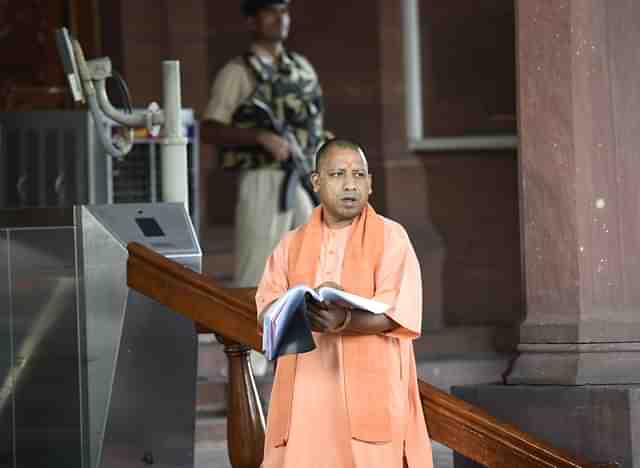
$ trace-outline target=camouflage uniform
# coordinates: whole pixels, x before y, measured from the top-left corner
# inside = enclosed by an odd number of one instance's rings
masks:
[[[323,132],[322,94],[315,71],[305,58],[295,53],[283,52],[278,64],[271,63],[255,51],[234,59],[221,70],[212,89],[212,97],[203,116],[238,128],[262,128],[273,131],[271,122],[266,113],[254,102],[259,101],[270,108],[276,119],[284,123],[295,136],[303,151],[311,157],[316,147],[320,144]],[[255,286],[261,277],[266,260],[281,237],[288,231],[307,221],[313,207],[306,193],[300,188],[295,194],[294,208],[282,213],[277,205],[285,174],[281,163],[276,161],[260,147],[222,147],[221,151],[223,168],[241,171],[239,183],[235,225],[235,245],[236,263],[234,284],[239,287]],[[220,82],[225,82],[227,87],[221,86]]]
[[[304,153],[311,158],[315,149],[320,143],[323,136],[322,113],[322,97],[320,87],[315,73],[306,60],[299,54],[284,52],[277,67],[266,63],[256,54],[249,53],[244,56],[245,63],[253,73],[257,84],[253,94],[239,105],[232,118],[232,126],[239,128],[261,128],[278,132],[263,109],[254,103],[257,101],[269,107],[278,121],[283,122],[294,135]],[[251,169],[263,167],[278,167],[279,163],[261,148],[222,148],[223,167],[229,169]]]

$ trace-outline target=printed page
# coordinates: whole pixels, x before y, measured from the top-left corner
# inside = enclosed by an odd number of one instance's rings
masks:
[[[320,295],[325,301],[344,302],[353,307],[365,310],[375,314],[380,314],[386,312],[391,306],[381,302],[329,287],[324,287],[320,289]]]

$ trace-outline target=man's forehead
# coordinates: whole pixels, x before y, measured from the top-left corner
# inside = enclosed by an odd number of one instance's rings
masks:
[[[330,149],[328,153],[326,154],[324,162],[326,166],[334,169],[339,168],[349,168],[353,169],[357,168],[362,169],[367,169],[367,162],[363,153],[358,150],[350,148],[342,148],[338,147]]]

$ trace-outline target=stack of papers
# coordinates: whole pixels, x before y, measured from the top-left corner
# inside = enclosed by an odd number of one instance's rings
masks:
[[[376,314],[385,313],[390,307],[384,303],[329,287],[322,287],[317,291],[305,285],[299,285],[290,289],[272,304],[264,315],[263,328],[263,350],[267,359],[272,360],[281,355],[308,352],[316,348],[307,316],[305,294],[308,294],[317,301],[335,302]]]

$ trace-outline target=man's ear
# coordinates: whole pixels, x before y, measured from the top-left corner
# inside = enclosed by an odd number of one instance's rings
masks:
[[[368,174],[369,188],[368,194],[371,195],[373,191],[372,186],[373,188],[372,179],[372,175],[370,174]]]
[[[312,172],[310,176],[311,184],[312,184],[313,190],[315,193],[319,192],[319,174],[316,172]]]

